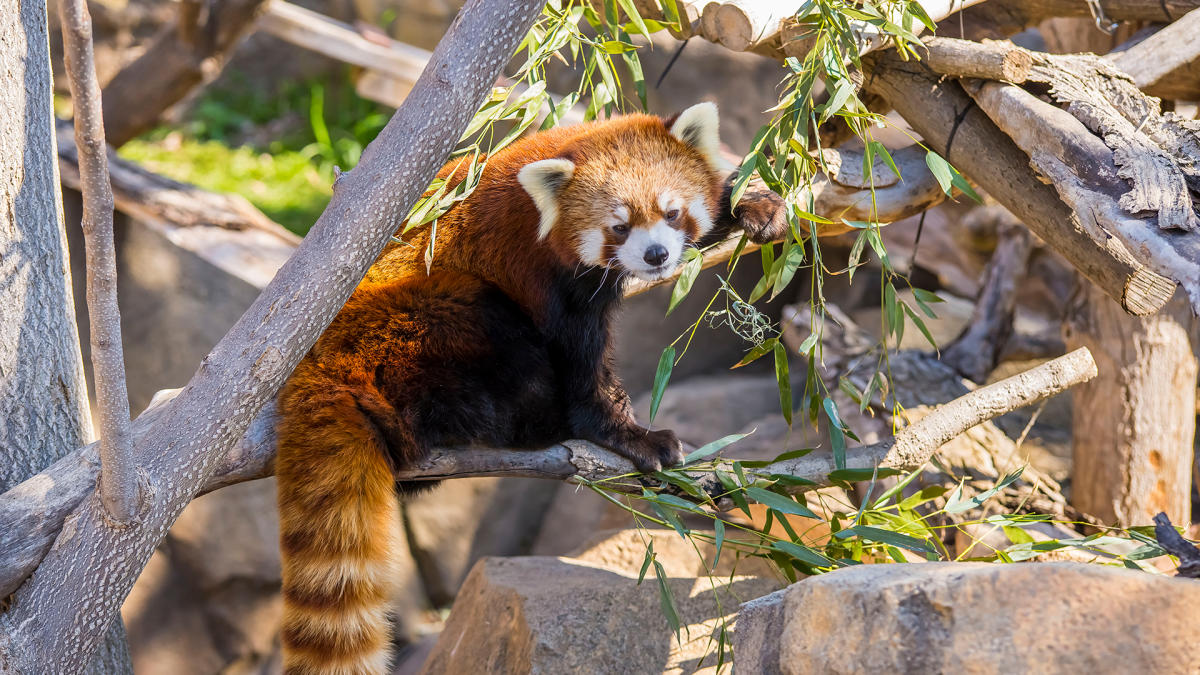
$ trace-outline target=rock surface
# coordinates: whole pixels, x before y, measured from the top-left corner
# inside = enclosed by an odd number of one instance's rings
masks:
[[[460,592],[447,624],[422,671],[427,675],[469,673],[598,674],[693,673],[716,665],[716,633],[738,604],[778,588],[773,580],[749,577],[715,579],[671,578],[667,580],[683,627],[678,638],[672,632],[660,606],[659,586],[652,573],[639,586],[636,573],[605,569],[580,560],[549,557],[520,558],[487,558],[476,564]]]
[[[808,579],[746,605],[739,616],[734,646],[739,674],[806,673],[1109,673],[1126,672],[1179,673],[1200,671],[1200,651],[1196,650],[1195,627],[1200,620],[1200,581],[1171,578],[1117,568],[1065,563],[998,565],[963,563],[930,563],[918,565],[863,565]]]

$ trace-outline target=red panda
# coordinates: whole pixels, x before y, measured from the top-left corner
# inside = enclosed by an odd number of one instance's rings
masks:
[[[682,446],[672,431],[644,429],[635,422],[630,402],[610,363],[610,319],[626,278],[659,279],[678,269],[685,248],[716,239],[741,226],[757,241],[773,240],[785,233],[779,199],[758,200],[730,213],[728,182],[719,168],[717,107],[704,102],[670,119],[635,114],[536,134],[488,157],[476,190],[438,219],[430,268],[424,259],[432,228],[415,228],[383,252],[350,299],[286,383],[279,397],[277,477],[281,525],[284,613],[281,637],[286,673],[374,674],[387,672],[390,636],[387,608],[394,581],[393,553],[403,542],[397,496],[415,486],[396,483],[393,471],[421,460],[432,447],[473,444],[532,449],[575,437],[595,442],[628,458],[643,472],[680,462]],[[452,161],[438,175],[454,184],[466,174]]]

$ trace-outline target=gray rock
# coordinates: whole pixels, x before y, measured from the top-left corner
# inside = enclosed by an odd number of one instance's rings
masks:
[[[635,574],[625,574],[570,559],[543,557],[482,559],[473,569],[459,594],[445,628],[422,671],[426,675],[470,673],[599,674],[629,674],[690,673],[716,664],[714,637],[723,619],[739,603],[775,589],[774,581],[747,577],[715,579],[672,578],[668,580],[684,628],[677,639],[662,612],[657,582],[652,577],[639,585]]]
[[[1118,568],[1068,563],[989,564],[959,563],[861,565],[806,579],[750,605],[739,615],[735,643],[739,673],[991,673],[1180,673],[1200,670],[1200,651],[1196,651],[1194,629],[1200,619],[1200,581],[1171,578]]]

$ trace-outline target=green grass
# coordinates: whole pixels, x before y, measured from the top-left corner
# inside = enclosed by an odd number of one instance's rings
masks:
[[[123,146],[118,153],[122,157],[136,162],[154,172],[213,191],[235,193],[244,197],[275,221],[300,235],[308,231],[331,197],[331,176],[325,176],[306,153],[285,150],[271,155],[246,146],[230,147],[218,141],[190,139],[175,133],[158,140],[136,139]]]
[[[210,190],[241,194],[268,216],[302,236],[317,219],[330,198],[335,165],[347,171],[356,165],[363,149],[377,134],[389,117],[388,109],[357,96],[348,77],[281,83],[270,91],[237,77],[206,92],[176,128],[158,128],[122,146],[118,154],[160,174]]]

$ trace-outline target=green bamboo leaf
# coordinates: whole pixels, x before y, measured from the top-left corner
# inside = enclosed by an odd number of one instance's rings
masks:
[[[834,565],[834,561],[815,550],[807,546],[785,541],[778,541],[771,543],[773,548],[801,562],[814,567],[829,567]]]
[[[714,559],[711,568],[715,569],[719,562],[723,544],[725,537],[725,525],[723,520],[717,518],[714,522],[714,538],[715,550]]]
[[[751,487],[746,489],[746,495],[759,503],[783,513],[821,520],[818,516],[808,508],[798,503],[793,499],[761,488]]]
[[[926,154],[926,164],[944,192],[948,195],[952,194],[951,189],[953,178],[953,173],[950,165],[946,160],[936,153],[931,150]]]
[[[770,338],[762,343],[753,347],[738,363],[731,367],[731,369],[739,368],[748,364],[767,354],[772,352],[778,342],[778,338]]]
[[[854,536],[869,541],[895,546],[919,553],[925,554],[930,553],[936,553],[934,546],[928,541],[898,532],[864,525],[857,525],[837,532],[834,536],[839,539],[843,539]]]
[[[832,449],[836,469],[841,470],[846,469],[846,461],[845,452],[846,448],[845,431],[845,426],[838,413],[835,402],[829,397],[824,397],[823,402],[823,408],[830,422],[830,429]]]
[[[658,364],[652,389],[652,397],[649,418],[652,423],[657,412],[668,381],[673,368],[676,350],[674,346],[668,346],[663,351]]]
[[[683,254],[688,260],[684,265],[672,291],[667,312],[668,316],[675,308],[689,293],[702,268],[703,262],[703,257],[695,248],[690,248]]]
[[[728,435],[722,438],[709,443],[688,454],[684,459],[684,464],[688,464],[697,460],[707,457],[740,440],[748,436],[754,431],[746,433]]]
[[[961,485],[955,492],[952,498],[943,509],[948,513],[957,513],[975,508],[982,505],[986,501],[1009,485],[1017,480],[1022,474],[1024,467],[1020,467],[1015,471],[1007,475],[993,487],[969,499],[961,499]]]
[[[656,559],[653,564],[660,591],[660,604],[661,610],[678,639],[681,626],[674,598],[667,582],[667,576],[661,564]]]
[[[776,379],[779,392],[780,403],[784,418],[790,427],[792,423],[793,413],[792,395],[787,353],[783,343],[776,341],[774,346],[775,368]]]

